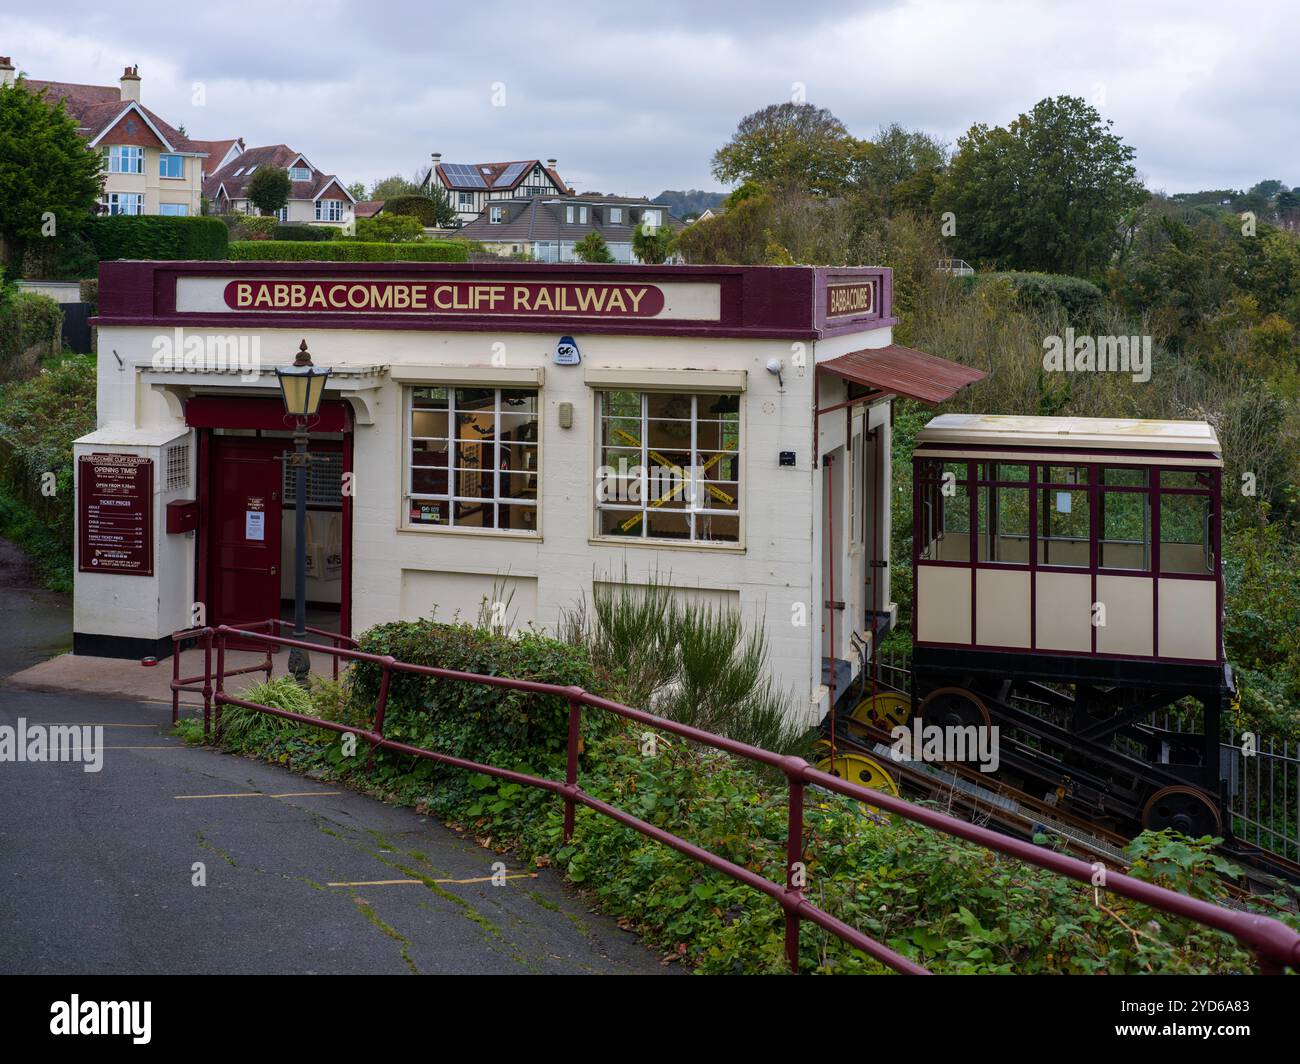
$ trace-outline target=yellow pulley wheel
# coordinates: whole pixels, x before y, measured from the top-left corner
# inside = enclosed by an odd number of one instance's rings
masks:
[[[850,713],[850,720],[887,731],[898,725],[908,726],[912,718],[912,703],[908,695],[897,692],[881,690],[861,700]]]
[[[856,752],[841,750],[833,759],[828,757],[819,760],[816,767],[821,771],[855,784],[880,791],[898,797],[899,791],[896,782],[875,759]],[[874,818],[882,816],[879,810],[865,802],[861,806],[866,814]]]

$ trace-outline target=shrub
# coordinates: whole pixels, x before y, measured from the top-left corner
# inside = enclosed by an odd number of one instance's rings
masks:
[[[985,275],[981,279],[1005,279],[1011,283],[1022,306],[1032,309],[1048,309],[1055,305],[1063,309],[1073,323],[1085,322],[1101,309],[1104,295],[1097,285],[1078,277],[1036,272],[1005,272]]]
[[[62,311],[58,303],[47,296],[32,292],[21,292],[9,287],[0,289],[0,380],[25,377],[35,370],[41,358],[58,354],[61,349]]]
[[[417,218],[409,215],[391,214],[385,213],[373,218],[361,219],[356,222],[356,235],[358,240],[363,241],[400,243],[418,240],[423,236],[424,224]]]
[[[317,226],[289,223],[291,224],[277,224],[270,233],[268,239],[279,241],[321,241],[337,239],[338,231],[331,227]]]
[[[219,219],[208,217],[177,217],[112,215],[92,217],[86,220],[84,233],[94,246],[100,260],[139,259],[217,260],[227,258],[228,230]]]
[[[358,241],[268,241],[251,242],[237,241],[229,245],[229,256],[232,260],[253,261],[338,261],[359,262],[382,261],[420,261],[453,262],[466,261],[467,255],[465,246],[449,241],[428,240],[417,243],[396,244]]]
[[[386,737],[435,751],[504,767],[524,768],[554,777],[563,772],[569,713],[567,700],[484,685],[394,673],[391,679],[384,726]],[[424,620],[380,625],[365,632],[360,641],[361,651],[391,655],[403,662],[480,674],[507,676],[563,686],[594,687],[595,677],[585,650],[532,632],[513,638],[467,624],[445,624]],[[431,764],[417,768],[421,778],[439,781],[437,802],[448,810],[471,793],[470,776],[465,771]],[[363,662],[352,667],[350,704],[358,717],[374,710],[380,682],[380,668]],[[617,718],[605,712],[584,711],[582,733],[587,744],[613,727]],[[383,753],[380,772],[397,777],[412,770],[410,759]]]
[[[383,215],[409,216],[418,219],[423,227],[436,227],[439,223],[439,213],[437,205],[431,197],[424,195],[403,195],[384,200]]]
[[[21,266],[22,277],[32,279],[63,280],[78,280],[96,275],[99,259],[94,247],[82,233],[73,231],[55,240],[29,241],[26,246]]]

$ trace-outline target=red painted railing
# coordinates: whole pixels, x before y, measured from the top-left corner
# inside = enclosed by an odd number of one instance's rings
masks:
[[[209,650],[216,639],[215,689],[208,674],[203,691],[216,707],[216,733],[219,738],[222,705],[235,705],[336,732],[353,734],[370,745],[370,762],[376,749],[386,749],[556,793],[564,800],[564,840],[572,839],[577,805],[584,805],[772,898],[784,910],[786,955],[792,970],[797,971],[799,924],[806,919],[893,969],[906,974],[929,974],[926,969],[812,904],[797,884],[803,859],[803,808],[805,787],[816,786],[1092,886],[1095,872],[1091,864],[818,771],[800,757],[784,756],[656,716],[571,687],[415,665],[337,645],[327,647],[255,630],[281,628],[284,622],[270,621],[256,625],[194,629],[174,636],[177,641],[198,639]],[[578,784],[578,748],[583,708],[606,711],[647,726],[775,768],[785,775],[789,791],[787,827],[787,879],[783,886],[587,794]],[[392,673],[421,675],[558,697],[570,706],[565,782],[538,777],[407,745],[383,737],[383,723]],[[225,677],[251,669],[225,670],[227,639],[264,644],[269,652],[278,645],[332,655],[336,664],[341,659],[379,665],[381,677],[372,730],[368,730],[255,703],[225,693]],[[1278,920],[1205,902],[1117,872],[1107,872],[1099,888],[1231,935],[1254,953],[1262,974],[1280,974],[1286,966],[1300,969],[1300,935]]]

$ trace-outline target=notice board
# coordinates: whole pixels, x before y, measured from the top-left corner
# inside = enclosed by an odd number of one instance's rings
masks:
[[[153,536],[152,517],[153,459],[130,454],[95,453],[80,456],[78,463],[78,571],[147,576],[153,576]]]

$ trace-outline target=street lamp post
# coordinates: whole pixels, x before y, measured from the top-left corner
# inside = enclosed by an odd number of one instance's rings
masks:
[[[306,635],[306,496],[307,470],[312,459],[307,450],[309,425],[315,419],[330,368],[314,367],[304,338],[292,366],[276,369],[287,415],[294,418],[294,451],[283,456],[295,473],[295,607],[293,637],[302,641]],[[290,653],[288,670],[304,688],[310,671],[309,653],[295,646]]]

